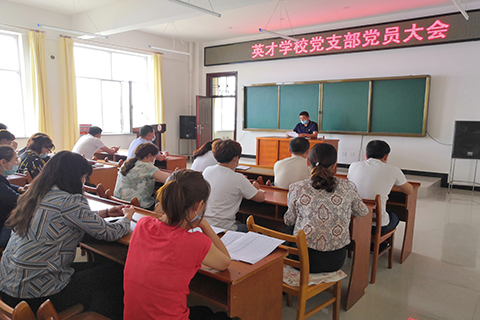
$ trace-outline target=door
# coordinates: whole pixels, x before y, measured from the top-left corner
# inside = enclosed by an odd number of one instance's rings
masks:
[[[205,143],[212,140],[212,98],[201,96],[197,96],[196,112],[197,138],[197,149]]]

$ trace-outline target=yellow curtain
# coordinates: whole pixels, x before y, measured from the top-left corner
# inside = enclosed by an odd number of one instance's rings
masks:
[[[74,41],[70,38],[60,37],[60,64],[62,79],[62,100],[63,120],[62,124],[63,128],[63,148],[67,150],[71,150],[80,136],[77,113],[76,76],[74,62]]]
[[[165,123],[165,119],[163,97],[163,75],[162,56],[161,54],[155,53],[153,57],[154,75],[154,95],[155,117],[155,122],[161,124]],[[164,133],[162,136],[162,149],[165,149],[166,138]]]
[[[54,141],[53,132],[52,117],[51,112],[49,96],[46,65],[45,44],[45,34],[40,32],[30,31],[28,32],[29,38],[29,47],[31,70],[31,78],[33,98],[33,102],[36,118],[38,122],[38,130],[49,135]]]

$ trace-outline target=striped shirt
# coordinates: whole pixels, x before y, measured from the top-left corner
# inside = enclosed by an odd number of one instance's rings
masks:
[[[74,270],[71,265],[75,257],[77,246],[86,233],[100,240],[115,241],[127,234],[129,230],[130,224],[128,219],[122,218],[113,223],[108,223],[95,212],[90,210],[87,200],[82,194],[71,194],[60,190],[55,186],[44,197],[32,219],[26,234],[23,238],[14,231],[0,261],[0,290],[13,297],[26,299],[43,297],[55,294],[61,291],[69,282]]]

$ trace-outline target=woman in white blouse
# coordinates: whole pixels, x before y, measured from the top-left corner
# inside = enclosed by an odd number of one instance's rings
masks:
[[[218,164],[217,160],[214,157],[212,151],[212,144],[217,140],[221,140],[219,139],[215,139],[211,141],[209,141],[204,144],[198,149],[195,151],[193,155],[194,161],[191,168],[193,170],[203,172],[207,167],[212,166]]]
[[[349,226],[351,215],[364,216],[368,213],[368,209],[360,197],[353,182],[343,179],[339,179],[334,176],[336,169],[337,153],[335,148],[328,144],[318,144],[313,146],[309,154],[309,161],[312,167],[311,178],[291,184],[289,188],[288,201],[288,210],[284,217],[285,225],[294,227],[294,235],[301,229],[305,232],[309,254],[310,272],[314,273],[338,271],[343,265],[346,258],[346,247],[350,242]]]

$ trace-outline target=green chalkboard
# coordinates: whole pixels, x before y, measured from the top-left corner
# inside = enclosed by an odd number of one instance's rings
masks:
[[[380,133],[397,133],[422,134],[424,125],[424,110],[427,79],[422,77],[421,79],[406,79],[375,81],[373,82],[372,105],[372,125],[371,132]]]
[[[244,126],[247,128],[264,129],[278,129],[278,86],[259,86],[257,87],[245,87],[244,96],[245,105],[247,106],[244,110],[245,114],[244,116],[245,122]]]
[[[310,120],[318,123],[319,92],[319,84],[301,84],[299,85],[284,85],[280,86],[280,129],[291,130],[296,126],[299,121],[299,113],[306,110],[310,116]]]
[[[283,131],[292,130],[298,122],[298,114],[302,111],[309,111],[311,120],[319,123],[319,132],[330,133],[343,133],[347,134],[425,136],[430,75],[401,77],[343,80],[320,81],[279,85],[275,84],[244,87],[244,130],[270,130]]]
[[[369,81],[347,82],[327,83],[323,84],[322,122],[321,127],[321,131],[360,132],[367,132],[368,128]]]

